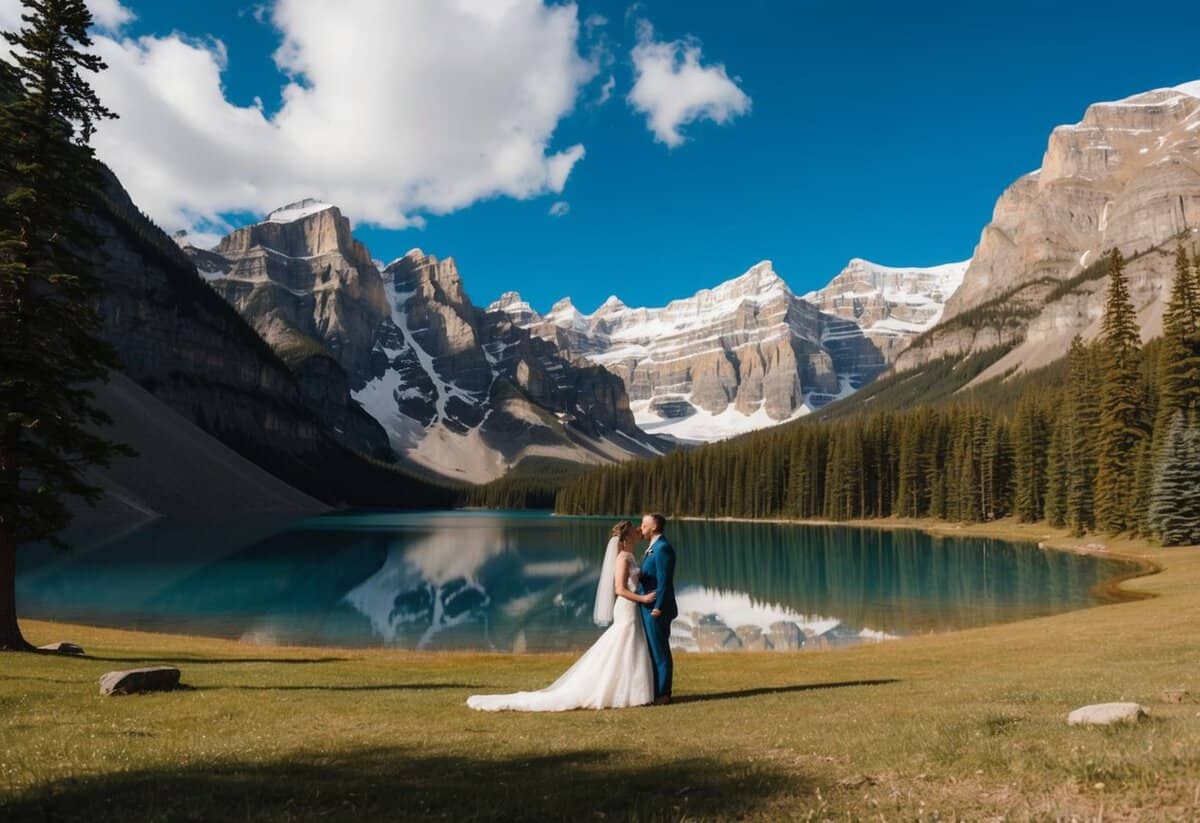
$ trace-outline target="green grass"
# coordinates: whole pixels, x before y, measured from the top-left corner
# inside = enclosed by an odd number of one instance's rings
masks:
[[[1146,553],[1166,570],[1124,584],[1154,597],[1020,623],[833,652],[679,655],[674,706],[557,714],[484,714],[465,709],[467,694],[538,687],[553,680],[572,659],[562,655],[494,655],[257,647],[231,642],[29,622],[26,633],[38,643],[70,638],[86,646],[88,659],[16,654],[0,658],[0,819],[396,819],[957,819],[1194,819],[1200,815],[1200,707],[1197,703],[1200,548],[1164,551],[1114,541],[1109,548]],[[190,691],[103,699],[96,682],[104,671],[155,663],[179,664]],[[1066,712],[1084,703],[1136,699],[1151,708],[1153,718],[1135,727],[1106,730],[1066,727]],[[1181,686],[1193,692],[1182,704],[1160,704],[1161,690]],[[1005,531],[1031,540],[1052,536],[1045,528],[1004,526]]]

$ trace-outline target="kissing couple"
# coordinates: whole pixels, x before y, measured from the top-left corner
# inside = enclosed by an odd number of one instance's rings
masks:
[[[664,535],[666,520],[662,514],[646,514],[638,530],[628,520],[617,523],[611,532],[598,584],[594,612],[595,623],[610,627],[561,677],[545,689],[498,695],[473,695],[466,700],[469,708],[488,711],[561,711],[575,709],[618,708],[671,702],[673,666],[669,643],[671,621],[677,617],[674,584],[675,551]],[[632,553],[639,534],[650,543],[640,566]]]

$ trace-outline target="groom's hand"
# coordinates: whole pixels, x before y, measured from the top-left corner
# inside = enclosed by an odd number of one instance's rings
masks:
[[[651,612],[651,616],[656,619],[661,616],[661,610],[657,609],[653,609]]]

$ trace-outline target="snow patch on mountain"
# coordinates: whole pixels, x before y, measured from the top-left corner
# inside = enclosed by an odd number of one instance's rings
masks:
[[[806,293],[803,298],[822,310],[854,321],[870,338],[911,338],[933,327],[941,320],[946,303],[961,285],[970,260],[927,267],[896,267],[883,265],[859,258],[853,258],[844,270],[824,288]]]
[[[306,198],[300,201],[295,202],[274,210],[267,215],[266,222],[279,223],[292,223],[335,207],[333,205],[311,198]]]
[[[567,354],[607,368],[625,381],[636,423],[644,431],[690,442],[711,442],[793,420],[850,393],[873,379],[887,363],[855,323],[820,311],[793,293],[766,259],[739,276],[661,307],[630,308],[614,294],[589,315],[581,312],[568,297],[558,301],[545,316],[539,314],[516,292],[507,292],[488,309],[508,314],[513,322],[558,345]],[[962,271],[952,265],[934,269],[938,287],[944,291],[957,283]],[[923,307],[935,301],[933,296],[907,291],[900,299]],[[903,318],[894,320],[891,331],[899,336],[913,329]],[[905,270],[880,268],[900,277]],[[892,285],[888,293],[904,291],[900,285]]]

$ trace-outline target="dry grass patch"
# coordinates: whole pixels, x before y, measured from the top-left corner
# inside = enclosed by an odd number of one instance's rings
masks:
[[[28,623],[26,631],[34,641],[75,640],[90,653],[83,659],[18,654],[0,660],[0,816],[7,820],[85,817],[92,820],[331,819],[863,819],[1194,819],[1200,816],[1200,654],[1195,626],[1200,625],[1200,549],[1157,550],[1128,541],[1107,546],[1163,565],[1163,572],[1124,584],[1155,597],[1002,626],[822,653],[683,655],[677,664],[677,704],[667,707],[544,715],[474,713],[463,706],[469,693],[527,688],[550,682],[571,660],[565,657],[252,647],[227,641]],[[179,665],[191,690],[139,697],[101,698],[96,685],[103,671],[158,663]],[[1079,704],[1130,699],[1151,707],[1151,720],[1122,729],[1068,728],[1064,716]],[[1002,535],[1059,541],[1062,535],[1004,523]],[[1181,704],[1160,703],[1159,693],[1177,686],[1191,693]]]

